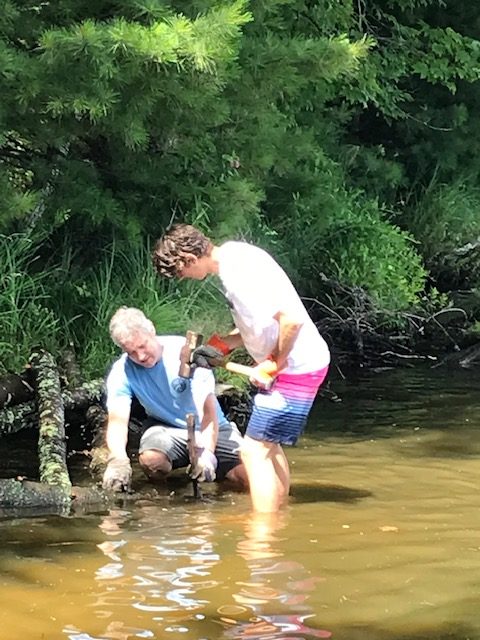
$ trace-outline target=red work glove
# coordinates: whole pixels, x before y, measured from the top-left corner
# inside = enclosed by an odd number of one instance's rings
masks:
[[[231,349],[227,343],[217,334],[213,334],[209,339],[206,344],[213,347],[219,351],[225,356],[231,353],[233,349]]]

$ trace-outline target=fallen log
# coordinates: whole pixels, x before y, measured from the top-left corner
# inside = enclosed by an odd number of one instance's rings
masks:
[[[109,499],[103,491],[95,487],[83,487],[73,486],[69,499],[65,501],[65,493],[62,487],[38,482],[30,481],[21,478],[11,479],[0,479],[0,509],[47,509],[56,508],[63,512],[79,507],[83,508],[92,505],[105,504]]]
[[[0,409],[0,436],[11,434],[27,428],[38,428],[38,414],[35,402],[33,399],[18,405]],[[66,421],[69,422],[69,413],[85,411],[92,405],[100,402],[102,398],[104,383],[103,379],[98,379],[85,383],[73,390],[63,389],[61,393],[63,403],[66,414]]]
[[[63,487],[13,478],[0,480],[0,507],[16,507],[21,508],[61,506],[66,504]]]
[[[39,437],[38,444],[40,481],[58,488],[62,493],[61,498],[61,504],[70,504],[72,487],[66,462],[67,456],[64,417],[64,407],[61,392],[60,380],[57,365],[52,355],[46,351],[38,350],[32,353],[30,360],[36,388],[36,402],[39,419]]]
[[[70,343],[70,347],[61,354],[59,365],[61,373],[60,372],[61,379],[65,387],[71,389],[79,387],[82,383],[84,379],[81,373],[80,367],[76,357],[74,347]]]
[[[34,400],[20,405],[9,408],[5,408],[0,411],[0,436],[12,434],[27,428],[34,428],[38,427],[38,416]]]
[[[30,365],[20,373],[10,373],[0,377],[0,410],[7,407],[12,407],[32,401],[34,398],[34,377]],[[90,385],[98,386],[100,381],[85,382],[78,371],[76,363],[72,355],[68,351],[62,355],[62,366],[59,373],[62,384],[62,391],[67,391],[73,394],[72,398],[76,401],[82,401],[81,397],[77,398],[78,392],[87,393]]]
[[[12,373],[0,377],[0,408],[20,404],[32,400],[34,395],[32,373],[30,369],[26,369],[20,374]]]

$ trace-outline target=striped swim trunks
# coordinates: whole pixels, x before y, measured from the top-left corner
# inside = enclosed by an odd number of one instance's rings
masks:
[[[328,366],[320,370],[302,374],[281,374],[276,378],[272,388],[266,392],[258,392],[254,399],[253,410],[247,427],[246,434],[253,439],[290,445],[294,445],[297,441],[305,426],[306,421],[317,392],[328,372]]]

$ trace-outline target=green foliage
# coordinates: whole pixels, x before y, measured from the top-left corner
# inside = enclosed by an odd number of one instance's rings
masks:
[[[119,352],[110,339],[108,328],[110,319],[116,309],[123,305],[140,307],[152,320],[160,333],[184,334],[188,327],[206,333],[214,332],[214,317],[223,313],[226,327],[227,308],[216,290],[209,290],[208,295],[189,284],[167,284],[157,279],[152,270],[148,268],[150,253],[143,243],[134,245],[127,254],[113,246],[103,251],[95,268],[85,272],[75,267],[74,256],[66,248],[62,264],[39,270],[43,254],[48,251],[48,246],[25,235],[18,234],[0,237],[1,274],[0,325],[2,340],[0,344],[0,372],[19,371],[25,366],[33,348],[39,346],[58,356],[67,345],[74,345],[82,371],[88,376],[103,375],[108,365]]]
[[[221,188],[216,189],[212,196],[210,205],[216,224],[216,236],[218,240],[226,239],[237,235],[251,226],[261,210],[261,204],[264,199],[264,195],[253,182],[243,179],[238,176],[227,176],[223,182]]]
[[[412,237],[391,222],[379,208],[377,201],[367,200],[360,194],[345,192],[332,171],[329,182],[319,180],[316,189],[307,190],[314,202],[299,194],[294,197],[280,228],[281,243],[276,237],[272,245],[303,294],[318,298],[318,285],[322,280],[322,274],[348,287],[362,287],[378,305],[379,310],[390,311],[402,311],[420,304],[420,297],[425,285],[426,272]]]
[[[476,321],[470,328],[469,332],[476,340],[480,339],[480,321]]]
[[[476,40],[465,37],[448,27],[444,29],[433,28],[425,24],[420,24],[420,28],[416,28],[412,42],[413,46],[409,56],[413,72],[422,79],[434,84],[439,83],[447,87],[452,93],[456,92],[457,80],[464,80],[468,82],[476,82],[479,77],[480,53],[480,43]]]
[[[0,177],[9,182],[14,171],[28,178],[30,192],[42,191],[43,197],[42,227],[65,225],[67,232],[90,225],[92,231],[107,224],[128,237],[132,233],[146,232],[154,219],[160,225],[159,206],[164,210],[163,221],[168,221],[170,204],[175,198],[171,175],[184,171],[189,162],[199,163],[199,150],[192,146],[191,126],[199,126],[198,132],[222,121],[227,111],[214,107],[222,87],[225,66],[237,55],[241,27],[251,19],[243,0],[220,4],[191,18],[166,7],[156,12],[151,4],[119,3],[126,15],[118,15],[112,3],[99,1],[95,7],[65,1],[53,13],[47,3],[36,9],[22,3],[11,3],[11,10],[3,17],[8,27],[0,35],[0,59],[3,71],[0,81],[3,103],[0,109]],[[28,215],[28,201],[20,208],[7,190],[7,201],[0,222],[0,230],[11,231],[12,209],[19,220]],[[206,135],[205,157],[213,149]]]
[[[351,125],[345,130],[347,143],[354,145],[347,151],[340,147],[339,151],[355,184],[373,196],[385,197],[393,210],[397,201],[403,201],[415,191],[421,192],[435,176],[445,182],[455,179],[455,174],[468,165],[475,176],[480,175],[480,152],[477,116],[479,109],[480,28],[478,14],[470,0],[444,2],[403,0],[388,2],[375,2],[359,6],[358,23],[360,32],[367,32],[376,40],[377,46],[355,77],[343,82],[343,91],[352,116]],[[389,180],[393,167],[395,171],[394,182],[379,188],[385,175]],[[365,155],[378,157],[377,169],[369,161],[367,173]]]
[[[434,274],[469,268],[474,285],[479,274],[471,252],[466,263],[446,264],[450,247],[477,241],[476,194],[465,196],[455,219],[451,203],[459,170],[468,165],[473,185],[480,176],[480,84],[480,23],[472,0],[396,0],[353,3],[348,0],[235,0],[171,0],[99,0],[95,2],[6,0],[0,18],[0,189],[0,231],[6,235],[27,229],[45,239],[34,265],[25,264],[23,270],[30,278],[45,273],[36,303],[51,312],[63,339],[74,339],[88,371],[100,370],[113,353],[106,329],[109,316],[119,304],[137,304],[154,314],[160,324],[182,333],[186,327],[228,323],[216,290],[181,283],[167,286],[148,279],[149,253],[138,249],[175,219],[196,222],[217,240],[235,236],[264,244],[280,258],[302,292],[315,297],[322,286],[321,273],[348,286],[361,286],[384,309],[400,310],[416,303],[426,277],[419,250]],[[430,186],[435,175],[444,192]],[[57,276],[61,265],[69,276]]]
[[[383,217],[375,202],[361,202],[341,220],[337,219],[322,239],[319,252],[326,255],[325,263],[327,272],[332,274],[339,282],[364,288],[378,304],[380,308],[390,311],[403,311],[419,304],[419,294],[424,290],[426,273],[421,259],[414,245],[413,238]]]
[[[9,170],[2,172],[0,166],[0,191],[2,194],[0,201],[0,218],[9,224],[17,220],[27,218],[35,209],[38,206],[40,198],[39,194],[29,190],[27,176],[15,175],[14,170]]]
[[[404,222],[409,227],[420,242],[420,248],[426,264],[434,277],[441,282],[444,288],[446,283],[453,288],[466,288],[477,283],[480,276],[480,253],[479,249],[480,229],[480,190],[466,178],[459,177],[457,183],[443,184],[432,181],[418,202],[412,203],[406,213]]]
[[[49,274],[38,272],[34,269],[37,258],[35,245],[29,237],[24,235],[13,235],[8,237],[0,235],[0,262],[1,284],[0,307],[0,333],[2,337],[0,344],[0,372],[21,371],[26,365],[33,345],[40,345],[53,352],[58,351],[60,344],[62,327],[57,316],[51,308],[52,300],[48,285],[50,277],[55,278],[56,271]]]

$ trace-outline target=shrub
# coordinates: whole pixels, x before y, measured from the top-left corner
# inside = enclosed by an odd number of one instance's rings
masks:
[[[464,178],[459,178],[457,182],[450,184],[431,184],[424,192],[422,198],[408,209],[405,218],[405,223],[411,232],[419,241],[419,246],[427,267],[443,289],[450,288],[465,288],[478,285],[480,274],[480,190],[472,185]]]

